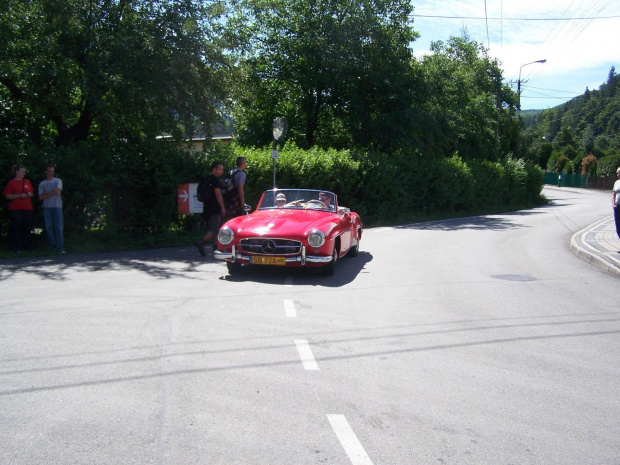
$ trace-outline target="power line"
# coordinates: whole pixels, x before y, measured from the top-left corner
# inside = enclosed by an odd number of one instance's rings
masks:
[[[435,15],[413,14],[410,14],[409,17],[435,18],[442,19],[457,19],[480,20],[521,21],[571,21],[588,20],[611,19],[616,19],[620,18],[620,15],[606,16],[582,17],[560,18],[525,18],[487,17],[453,16]]]
[[[539,46],[540,53],[546,56],[555,56],[559,49],[564,49],[580,37],[588,26],[592,24],[594,18],[604,18],[603,13],[609,3],[609,0],[572,0],[569,5],[563,12],[560,18],[556,21],[551,30]],[[541,68],[531,68],[527,77],[535,78],[545,71]]]
[[[583,95],[581,94],[574,94],[574,92],[568,91],[564,91],[552,89],[543,88],[532,86],[527,85],[527,86],[522,83],[522,87],[524,88],[541,90],[550,91],[550,92],[567,93],[572,94],[576,96]]]
[[[522,95],[521,98],[524,99],[547,99],[566,100],[571,100],[577,97],[565,97],[553,96],[540,93],[532,91],[528,91],[534,93],[539,95],[540,96],[536,96]]]

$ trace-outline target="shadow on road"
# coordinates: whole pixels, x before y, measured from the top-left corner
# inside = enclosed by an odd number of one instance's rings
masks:
[[[267,284],[283,284],[287,278],[293,278],[294,285],[311,285],[327,287],[341,287],[355,280],[358,275],[363,272],[365,266],[368,262],[372,261],[373,257],[369,252],[360,251],[356,257],[350,258],[348,257],[342,258],[337,262],[334,276],[324,276],[318,267],[309,268],[297,267],[293,268],[250,266],[246,266],[242,267],[241,271],[233,275],[227,274],[220,279],[230,282],[241,282],[250,281]]]
[[[527,227],[521,222],[517,221],[519,217],[541,214],[545,212],[535,210],[524,211],[505,213],[500,215],[480,216],[476,216],[411,224],[393,227],[397,229],[424,230],[439,230],[443,231],[464,230],[506,230]]]
[[[67,271],[91,273],[105,271],[124,271],[135,270],[143,272],[153,277],[162,279],[181,278],[191,279],[197,267],[209,262],[214,263],[215,259],[205,259],[199,256],[194,247],[179,247],[173,248],[93,254],[85,254],[45,257],[8,259],[0,262],[0,281],[5,280],[19,272],[38,276],[42,279],[56,281],[64,281],[68,279]]]
[[[70,278],[68,272],[91,273],[110,271],[139,271],[159,279],[181,278],[186,279],[199,279],[203,270],[201,266],[207,264],[221,269],[222,279],[230,282],[253,281],[281,285],[288,276],[294,277],[296,283],[333,287],[340,287],[354,280],[368,262],[372,260],[372,255],[361,250],[356,258],[341,258],[336,266],[335,276],[323,276],[318,268],[283,268],[254,266],[243,268],[242,272],[234,276],[228,274],[225,263],[210,257],[205,258],[198,256],[195,247],[179,247],[173,248],[123,252],[14,259],[2,260],[0,270],[0,281],[8,279],[16,273],[26,273],[46,280],[62,282]]]

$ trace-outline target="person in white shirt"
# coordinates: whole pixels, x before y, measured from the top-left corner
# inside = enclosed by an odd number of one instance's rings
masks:
[[[63,223],[62,200],[61,196],[62,188],[62,181],[55,177],[55,166],[49,165],[45,169],[46,179],[41,182],[38,187],[39,199],[42,203],[42,209],[47,239],[50,246],[62,254],[64,254]]]
[[[612,195],[612,203],[614,210],[614,214],[616,230],[618,236],[620,239],[620,166],[617,170],[617,176],[619,179],[615,181],[613,188]]]

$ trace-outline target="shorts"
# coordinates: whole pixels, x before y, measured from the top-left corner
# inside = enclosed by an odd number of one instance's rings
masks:
[[[216,237],[222,224],[221,219],[221,215],[219,214],[203,213],[203,217],[206,223],[207,227],[207,232],[211,232]]]

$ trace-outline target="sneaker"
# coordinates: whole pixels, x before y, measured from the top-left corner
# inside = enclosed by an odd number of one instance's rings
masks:
[[[63,249],[62,249],[60,250],[60,254],[64,254],[62,255],[66,254],[65,250]]]
[[[199,241],[195,243],[196,248],[197,246],[198,251],[203,258],[204,256],[205,258],[206,254],[204,246],[204,243],[200,241]]]

